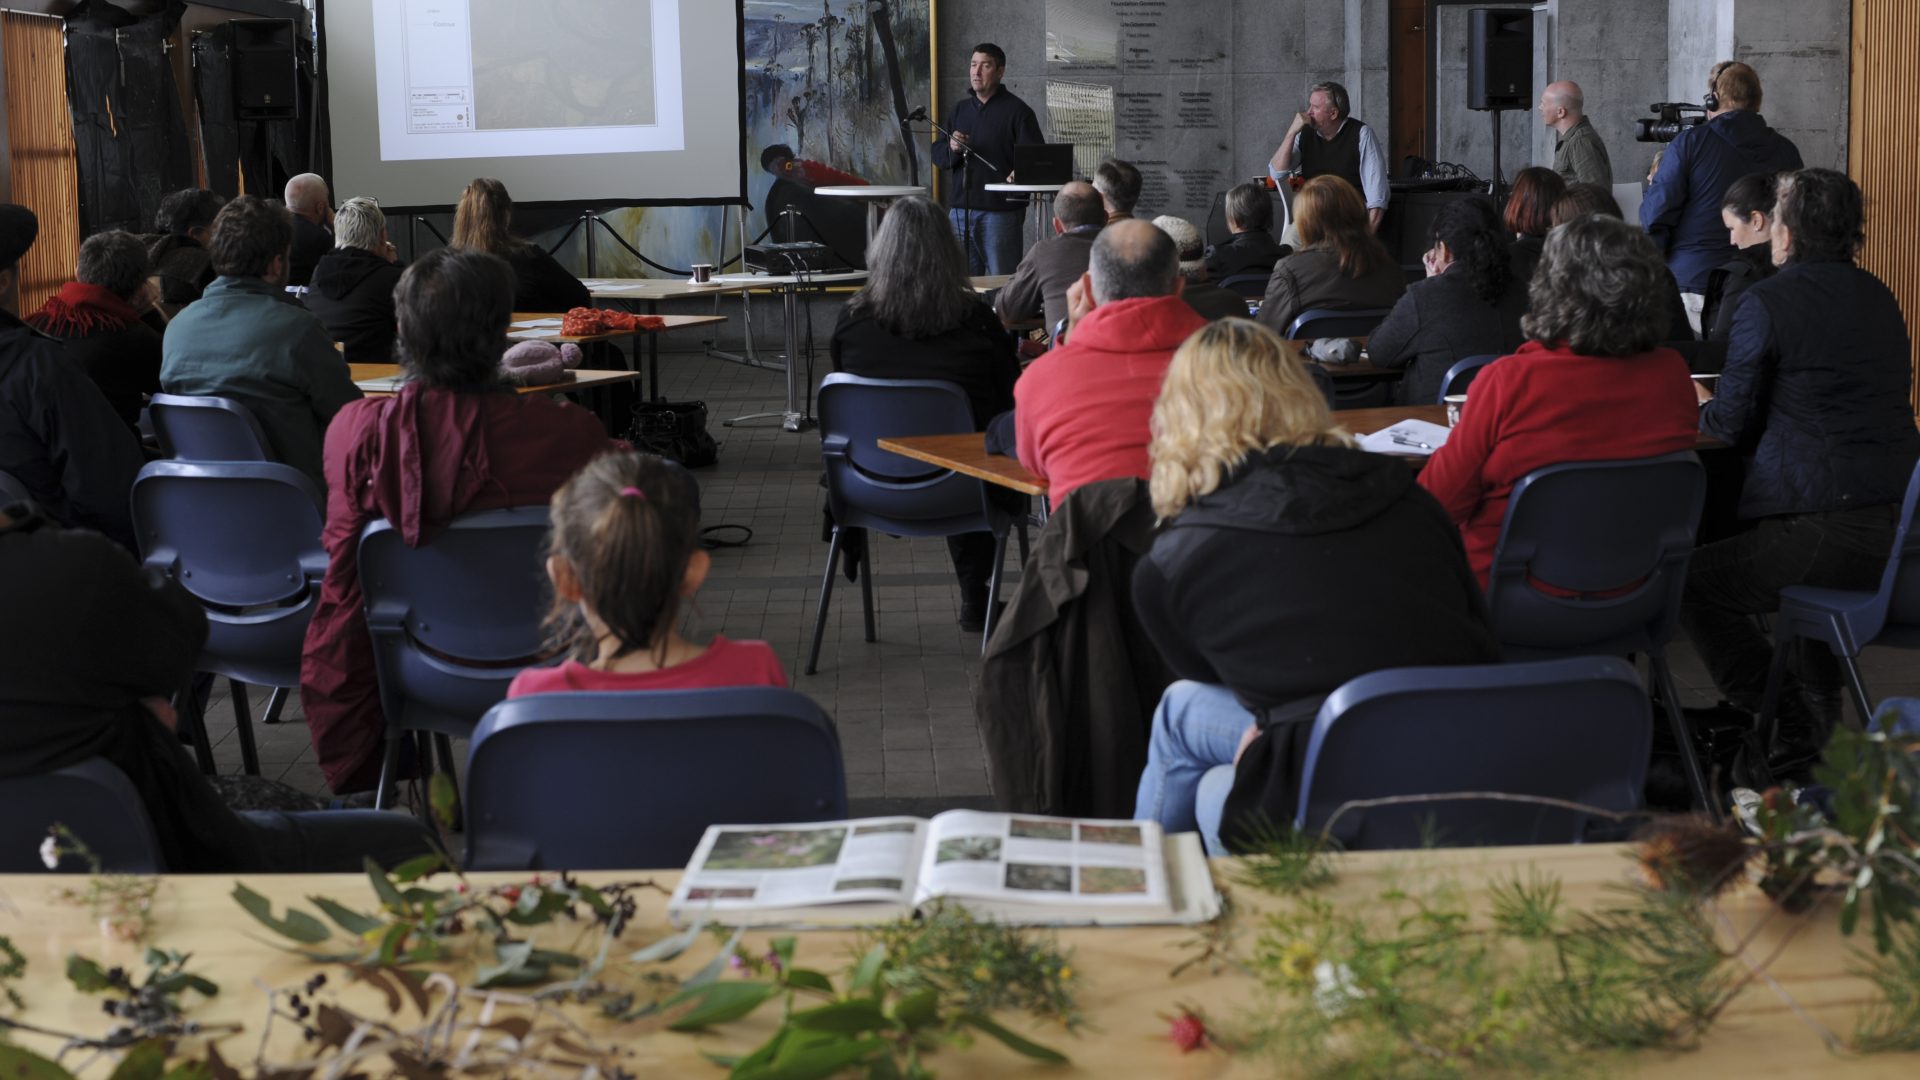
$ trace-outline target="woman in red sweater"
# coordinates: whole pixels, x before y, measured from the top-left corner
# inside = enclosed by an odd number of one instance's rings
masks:
[[[1665,265],[1645,233],[1619,220],[1597,214],[1571,220],[1550,233],[1530,291],[1530,309],[1521,326],[1529,341],[1516,353],[1485,367],[1475,381],[1458,426],[1420,474],[1419,483],[1437,498],[1461,530],[1470,565],[1484,587],[1513,487],[1532,470],[1557,463],[1644,458],[1691,447],[1696,439],[1698,406],[1685,361],[1677,352],[1657,345],[1668,323]]]

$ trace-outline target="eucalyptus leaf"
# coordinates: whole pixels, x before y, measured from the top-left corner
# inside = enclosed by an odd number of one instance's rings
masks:
[[[635,963],[654,963],[670,960],[678,956],[699,939],[706,925],[706,918],[703,912],[688,929],[665,937],[631,954],[629,960]]]
[[[110,1075],[108,1080],[160,1080],[165,1070],[167,1051],[166,1042],[159,1040],[147,1040],[130,1048]]]
[[[285,937],[303,944],[317,944],[327,940],[333,935],[320,920],[298,909],[289,907],[284,918],[273,916],[270,901],[242,884],[237,882],[231,896],[240,906],[264,925]]]
[[[726,968],[728,958],[734,954],[744,933],[744,928],[737,928],[714,958],[698,972],[682,983],[682,993],[713,983],[718,980]]]
[[[447,864],[447,858],[439,853],[432,853],[407,860],[395,867],[391,874],[393,880],[400,884],[410,883],[444,868]]]
[[[53,1062],[16,1045],[0,1041],[0,1075],[13,1080],[75,1080],[72,1074]]]
[[[938,992],[931,988],[924,988],[902,997],[893,1007],[893,1016],[904,1028],[915,1029],[930,1026],[938,1021]]]
[[[374,892],[383,905],[397,912],[405,912],[409,909],[407,902],[387,873],[370,857],[363,859],[363,868],[372,885]]]
[[[857,998],[846,1001],[838,1002],[792,1013],[788,1022],[798,1029],[851,1034],[855,1034],[892,1026],[892,1021],[885,1015],[877,1001],[871,998]]]
[[[347,932],[356,936],[365,936],[370,932],[379,929],[385,925],[382,920],[354,911],[329,898],[321,896],[308,896],[308,900],[321,910],[321,912]]]
[[[830,979],[822,973],[811,969],[797,968],[789,968],[784,975],[784,982],[791,988],[816,991],[830,995],[835,992]]]
[[[510,941],[497,943],[495,947],[496,963],[479,969],[476,973],[476,985],[482,988],[504,984],[503,980],[527,966],[532,955],[534,947],[531,941]]]
[[[849,991],[854,994],[859,994],[874,988],[887,954],[884,944],[875,944],[860,960],[852,973]]]
[[[98,993],[113,989],[113,984],[107,977],[105,971],[95,962],[76,953],[68,956],[66,967],[66,976],[76,989],[84,993]]]
[[[779,987],[772,982],[715,982],[676,994],[665,1004],[669,1008],[690,1003],[691,1007],[668,1024],[669,1030],[690,1031],[738,1019],[752,1012],[777,992]]]
[[[761,1068],[750,1070],[735,1069],[733,1080],[823,1080],[878,1053],[885,1053],[885,1043],[876,1037],[854,1040],[838,1038],[813,1042],[808,1044],[789,1039],[772,1062]]]
[[[1068,1064],[1070,1059],[1057,1052],[1018,1035],[985,1016],[977,1013],[964,1013],[957,1018],[959,1022],[993,1037],[1009,1048],[1030,1058],[1052,1064]]]

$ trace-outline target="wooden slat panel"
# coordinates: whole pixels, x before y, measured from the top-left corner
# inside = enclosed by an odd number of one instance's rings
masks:
[[[1920,78],[1920,4],[1910,0],[1853,0],[1849,172],[1864,192],[1867,216],[1867,238],[1860,264],[1884,280],[1899,300],[1911,334],[1920,327],[1920,181],[1920,155],[1920,111],[1912,108],[1912,88]],[[1916,350],[1915,408],[1920,412],[1920,350]]]
[[[39,237],[21,264],[19,309],[23,315],[36,309],[72,276],[80,241],[76,157],[67,98],[67,74],[62,20],[7,12],[0,26],[0,40],[3,44],[12,201],[32,209],[39,218]]]

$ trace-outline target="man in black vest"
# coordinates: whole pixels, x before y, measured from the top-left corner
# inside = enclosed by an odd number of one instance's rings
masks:
[[[1308,110],[1296,114],[1270,164],[1270,174],[1277,184],[1285,174],[1297,170],[1304,181],[1326,173],[1340,176],[1362,193],[1368,210],[1370,227],[1377,230],[1389,198],[1388,176],[1383,152],[1371,128],[1349,116],[1350,100],[1346,89],[1336,82],[1321,82],[1310,88]]]

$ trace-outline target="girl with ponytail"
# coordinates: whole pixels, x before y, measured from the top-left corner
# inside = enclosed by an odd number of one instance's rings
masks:
[[[782,665],[768,644],[758,641],[733,641],[719,634],[704,646],[689,641],[680,634],[681,615],[709,573],[710,557],[699,545],[699,501],[696,481],[681,467],[649,454],[625,451],[596,458],[558,490],[551,502],[552,532],[547,568],[556,596],[548,624],[556,645],[568,655],[559,666],[527,669],[511,683],[507,697],[570,690],[655,690],[750,686],[788,686]]]
[[[1456,361],[1473,355],[1510,353],[1524,341],[1519,325],[1526,308],[1526,287],[1512,271],[1511,242],[1491,203],[1474,197],[1448,203],[1431,225],[1431,248],[1424,257],[1428,278],[1411,286],[1368,340],[1368,355],[1375,367],[1408,369],[1395,388],[1395,404],[1434,404],[1446,372]]]

